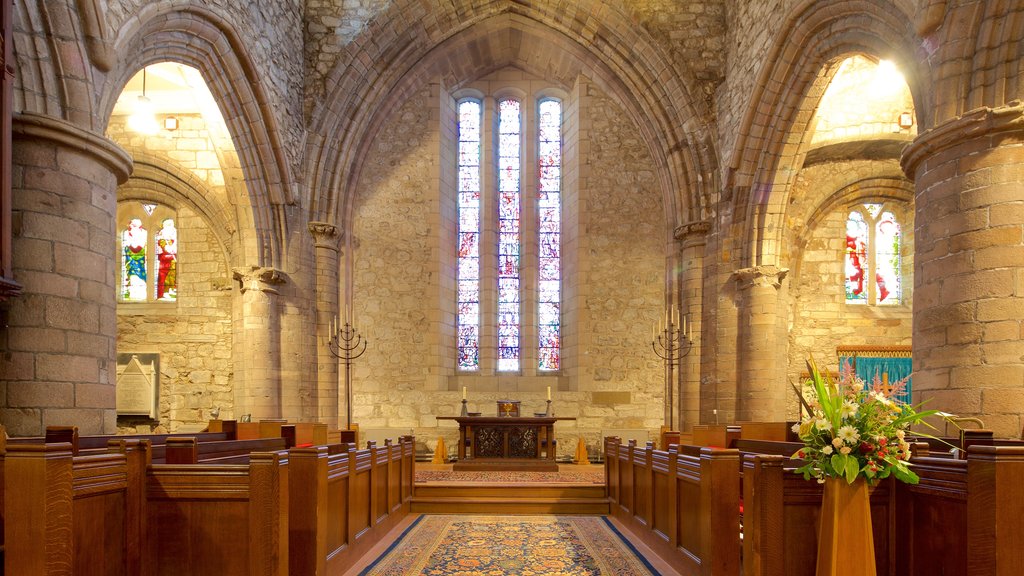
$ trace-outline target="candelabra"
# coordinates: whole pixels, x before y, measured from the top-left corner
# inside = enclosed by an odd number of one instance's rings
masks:
[[[365,354],[368,340],[362,337],[358,330],[346,320],[343,325],[329,324],[328,348],[331,354],[342,361],[345,367],[344,380],[346,395],[346,425],[352,425],[352,393],[351,366],[354,360]]]
[[[665,394],[667,405],[667,424],[669,429],[673,429],[674,419],[674,395],[673,391],[674,371],[684,357],[689,354],[693,347],[692,331],[687,326],[687,318],[683,316],[681,327],[678,310],[673,306],[668,315],[663,328],[661,322],[655,327],[651,343],[652,349],[657,356],[665,361],[667,374]]]

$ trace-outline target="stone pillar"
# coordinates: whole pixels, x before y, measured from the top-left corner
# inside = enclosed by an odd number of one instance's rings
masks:
[[[779,292],[788,269],[768,265],[736,270],[733,275],[737,283],[739,295],[738,328],[738,341],[736,421],[779,421],[785,419],[785,372],[784,352],[786,348],[786,338]]]
[[[25,287],[22,296],[10,299],[0,361],[0,420],[12,436],[41,435],[47,425],[77,425],[82,434],[115,433],[116,326],[115,243],[116,186],[128,178],[132,165],[130,157],[111,141],[55,118],[22,113],[14,118],[12,187],[14,279]]]
[[[233,268],[233,276],[240,284],[241,300],[240,337],[236,340],[241,344],[236,353],[235,410],[236,418],[250,413],[253,420],[283,417],[281,391],[280,346],[280,322],[277,302],[278,290],[274,287],[284,282],[281,274],[274,268],[250,266]]]
[[[330,353],[327,345],[329,325],[339,314],[338,300],[339,292],[339,234],[336,226],[321,222],[309,222],[308,228],[314,240],[315,262],[315,287],[317,378],[316,388],[317,410],[317,421],[327,423],[329,428],[338,428],[339,393],[338,359]]]
[[[700,422],[700,403],[701,329],[702,325],[703,301],[704,252],[706,245],[706,235],[710,228],[709,221],[694,221],[678,227],[674,235],[679,244],[679,264],[680,310],[687,323],[687,330],[692,333],[692,346],[687,355],[681,358],[678,374],[678,429],[684,432],[692,431],[692,426]]]
[[[979,109],[939,125],[918,136],[902,157],[903,170],[915,181],[915,288],[913,302],[913,402],[928,400],[927,407],[964,416],[980,417],[998,437],[1020,437],[1024,416],[1024,203],[1024,104],[1016,102],[1009,106]]]

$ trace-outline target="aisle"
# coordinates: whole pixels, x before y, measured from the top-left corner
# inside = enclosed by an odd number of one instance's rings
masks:
[[[423,515],[411,518],[396,529],[346,575],[355,576],[476,575],[543,576],[547,575],[584,576],[612,575],[621,576],[677,576],[674,571],[647,551],[646,547],[632,543],[612,519],[601,516],[564,516],[542,515],[519,516],[443,515]]]

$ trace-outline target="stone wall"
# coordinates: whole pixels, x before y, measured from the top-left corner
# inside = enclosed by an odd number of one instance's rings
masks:
[[[893,161],[849,161],[818,164],[802,170],[794,186],[787,222],[786,253],[790,268],[790,322],[787,379],[799,383],[807,358],[813,356],[819,365],[835,371],[837,364],[836,347],[853,345],[902,346],[911,344],[914,273],[914,232],[913,211],[905,189],[866,186],[872,178],[887,175],[896,182],[901,179]],[[903,281],[901,303],[895,306],[847,305],[845,301],[844,267],[846,223],[851,205],[883,201],[899,220],[903,237],[902,262]],[[786,404],[788,416],[796,417],[795,398],[789,393]],[[906,196],[903,200],[893,200],[893,196]]]
[[[177,210],[178,244],[178,297],[176,303],[118,304],[118,353],[160,353],[159,423],[135,417],[119,417],[119,431],[148,432],[157,425],[172,433],[184,424],[201,424],[210,420],[212,411],[218,411],[221,418],[234,418],[232,343],[232,287],[223,249],[207,223],[191,209],[183,207]]]

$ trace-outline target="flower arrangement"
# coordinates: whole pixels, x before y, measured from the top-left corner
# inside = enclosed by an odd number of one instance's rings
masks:
[[[838,381],[820,373],[812,358],[807,363],[811,377],[809,383],[812,390],[800,398],[809,414],[792,428],[806,445],[792,457],[804,460],[804,465],[795,470],[807,479],[844,478],[850,485],[859,477],[865,477],[870,485],[891,475],[903,482],[917,484],[918,476],[909,468],[910,446],[905,437],[909,426],[924,423],[923,418],[940,414],[936,410],[920,411],[893,398],[905,384],[904,380],[885,387],[878,379],[871,386],[855,375],[849,365],[843,365]]]

